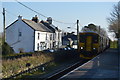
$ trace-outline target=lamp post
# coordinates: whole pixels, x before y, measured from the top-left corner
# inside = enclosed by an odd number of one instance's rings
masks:
[[[79,26],[78,23],[79,25],[79,20],[77,20],[77,49],[79,49]]]

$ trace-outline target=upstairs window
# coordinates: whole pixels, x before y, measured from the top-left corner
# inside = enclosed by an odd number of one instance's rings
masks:
[[[50,40],[52,40],[52,33],[50,36]]]
[[[56,37],[56,33],[54,33],[53,38],[54,41]]]
[[[46,35],[46,41],[47,39],[47,33]]]
[[[58,33],[58,41],[60,38],[60,33]]]
[[[22,32],[19,32],[19,37],[22,36]]]
[[[40,33],[38,33],[38,41],[40,37]]]

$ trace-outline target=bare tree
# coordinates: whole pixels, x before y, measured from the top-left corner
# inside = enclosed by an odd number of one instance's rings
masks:
[[[109,30],[110,32],[114,32],[116,35],[116,37],[120,37],[119,33],[120,35],[120,1],[115,5],[113,6],[113,10],[110,14],[110,16],[111,17],[107,18],[109,25]]]

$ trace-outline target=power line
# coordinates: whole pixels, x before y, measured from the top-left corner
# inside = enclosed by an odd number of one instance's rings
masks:
[[[22,3],[17,0],[14,0],[17,2],[28,9],[38,14],[39,15],[44,16],[42,17],[48,18],[48,17],[36,11]],[[59,23],[68,24],[76,24],[74,23],[68,23],[60,21],[53,19],[52,20]]]
[[[44,15],[39,13],[40,12],[38,12],[27,6],[17,0],[14,1],[16,1],[23,6],[36,13],[46,18],[48,17]]]
[[[75,23],[68,23],[60,21],[53,19],[52,20],[59,23],[68,24],[77,24]]]

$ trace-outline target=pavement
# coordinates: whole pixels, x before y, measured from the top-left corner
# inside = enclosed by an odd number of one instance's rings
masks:
[[[119,75],[120,71],[120,63],[119,65],[120,61],[120,52],[119,54],[118,49],[107,49],[107,50],[91,60],[79,67],[67,74],[60,78],[62,79],[59,80],[120,80],[120,73]]]

